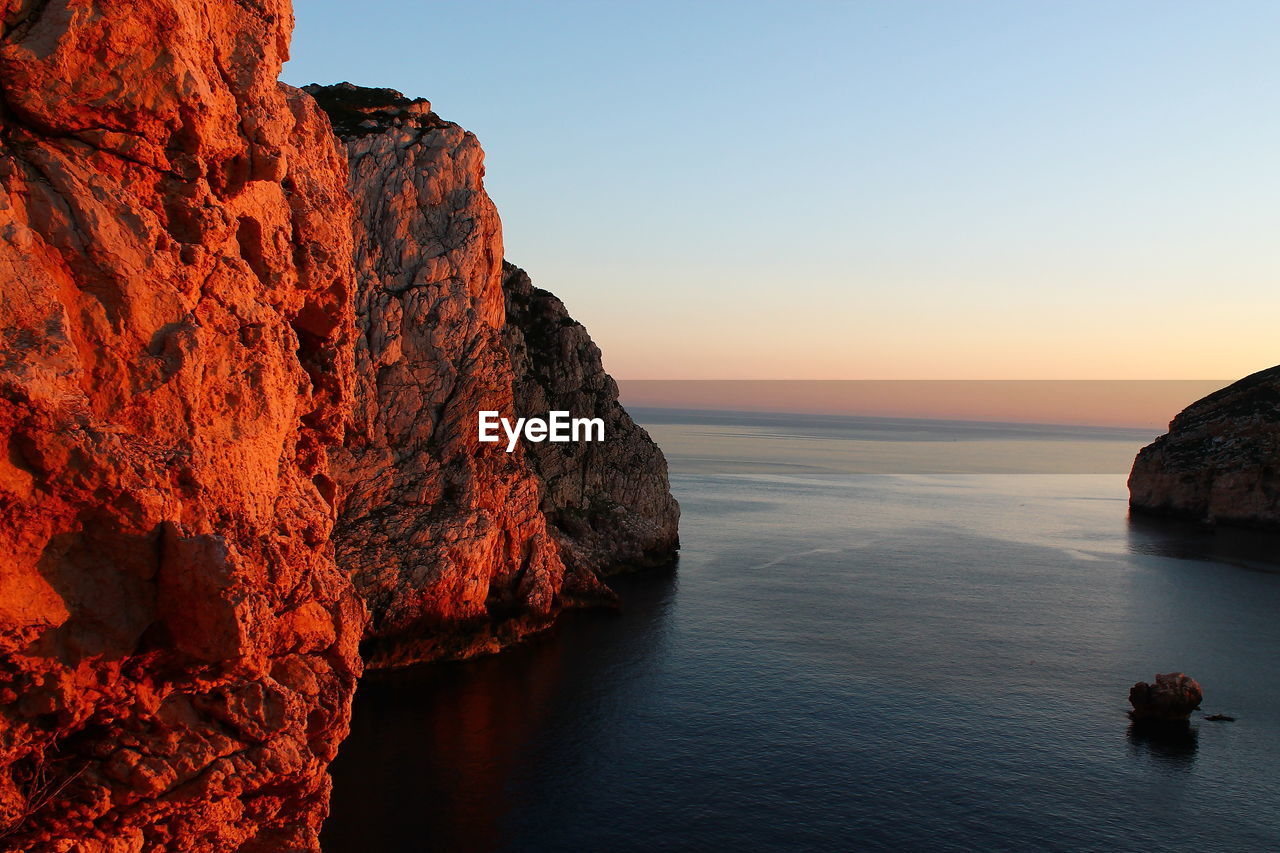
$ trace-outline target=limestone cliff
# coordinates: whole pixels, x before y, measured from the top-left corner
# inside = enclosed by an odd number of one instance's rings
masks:
[[[336,536],[339,563],[349,571],[371,611],[365,650],[369,664],[379,666],[489,651],[544,626],[565,606],[610,599],[596,571],[622,562],[644,564],[673,558],[677,507],[669,495],[664,459],[616,402],[616,391],[583,331],[562,354],[524,346],[522,333],[508,322],[500,221],[483,185],[483,152],[474,135],[432,113],[428,102],[390,90],[341,85],[305,87],[327,112],[349,151],[356,216],[356,403],[340,465],[345,494]],[[606,413],[614,439],[579,460],[602,469],[596,478],[584,471],[571,483],[568,464],[547,453],[507,452],[503,446],[478,442],[476,416],[481,409],[521,416],[546,412],[528,377],[535,362],[560,378],[553,393],[576,414]],[[630,509],[667,513],[661,522],[627,521]],[[572,538],[560,515],[590,510]],[[648,497],[597,511],[613,493],[624,501],[640,493]],[[543,321],[522,309],[515,318]]]
[[[552,410],[570,411],[574,416],[598,417],[606,424],[604,443],[532,443],[525,450],[541,485],[541,504],[567,563],[603,574],[669,562],[678,546],[679,506],[670,493],[665,457],[644,429],[635,424],[618,400],[618,386],[603,368],[601,353],[584,328],[569,316],[562,302],[552,294],[533,286],[526,272],[508,263],[505,268],[506,323],[503,336],[513,363],[517,412],[542,415]]]
[[[313,848],[327,801],[326,765],[346,731],[364,612],[346,577],[336,569],[330,540],[335,492],[326,449],[340,443],[350,397],[352,260],[345,161],[313,100],[277,81],[293,19],[285,0],[223,5],[170,0],[8,2],[2,3],[0,153],[0,678],[0,834],[12,850],[285,850]]]
[[[314,851],[328,796],[326,766],[346,732],[362,637],[375,665],[462,655],[494,649],[550,622],[563,607],[611,599],[600,573],[672,558],[677,514],[661,453],[623,411],[593,343],[556,300],[504,265],[499,219],[483,188],[483,153],[472,135],[393,91],[311,87],[334,123],[309,95],[276,82],[293,22],[286,0],[222,4],[177,1],[0,0],[0,626],[0,846],[21,851]],[[584,451],[561,445],[526,453],[476,441],[477,411],[538,415],[550,406],[605,418],[610,441]]]
[[[1189,406],[1171,422],[1168,433],[1146,447],[1137,456],[1129,479],[1130,505],[1133,510],[1216,524],[1280,529],[1280,367],[1272,367],[1241,380]]]

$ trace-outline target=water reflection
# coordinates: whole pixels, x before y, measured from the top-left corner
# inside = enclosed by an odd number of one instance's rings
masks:
[[[336,763],[332,821],[325,829],[326,852],[376,851],[823,850],[852,838],[859,849],[957,851],[1024,848],[1028,838],[1067,838],[1077,850],[1187,849],[1279,850],[1280,683],[1274,678],[1280,572],[1244,570],[1221,560],[1237,537],[1164,522],[1125,522],[1123,477],[881,477],[689,476],[672,467],[683,508],[684,563],[679,577],[655,575],[621,579],[622,612],[581,614],[557,632],[496,658],[373,679],[356,698],[355,731]],[[1121,710],[1129,685],[1174,670],[1187,672],[1204,686],[1205,710],[1229,712],[1247,724],[1193,723],[1195,730],[1173,734],[1130,731]],[[1276,554],[1265,546],[1248,559]]]
[[[675,589],[674,567],[622,578],[613,583],[626,603],[622,612],[594,611],[571,614],[559,626],[499,656],[371,674],[361,683],[354,705],[352,731],[331,768],[334,781],[333,810],[321,836],[325,852],[416,849],[487,851],[504,847],[504,817],[512,810],[508,797],[516,778],[545,770],[538,757],[556,755],[553,779],[574,778],[575,770],[590,759],[592,742],[617,727],[616,717],[635,705],[633,692],[643,691],[652,660],[660,657]],[[617,668],[630,674],[628,679],[588,677]],[[562,724],[568,719],[580,724],[569,732]]]
[[[1198,748],[1199,729],[1186,723],[1178,724],[1144,724],[1132,723],[1127,731],[1130,753],[1135,757],[1152,759],[1167,766],[1189,768],[1194,761]]]
[[[1256,571],[1280,572],[1280,532],[1248,529],[1218,528],[1186,521],[1139,514],[1130,514],[1127,535],[1131,552],[1145,555],[1221,562]]]

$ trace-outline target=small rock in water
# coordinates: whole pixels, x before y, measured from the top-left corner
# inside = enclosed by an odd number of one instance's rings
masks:
[[[1203,717],[1207,721],[1217,721],[1234,722],[1236,718],[1235,717],[1219,713],[1207,715]]]
[[[1136,722],[1165,723],[1184,723],[1188,721],[1191,712],[1199,708],[1203,695],[1200,685],[1193,679],[1182,673],[1157,674],[1154,685],[1139,681],[1130,689],[1129,700],[1134,707],[1129,716]]]

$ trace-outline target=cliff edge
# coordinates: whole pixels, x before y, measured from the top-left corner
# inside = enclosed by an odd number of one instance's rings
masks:
[[[1137,512],[1175,517],[1212,524],[1280,529],[1280,366],[1253,374],[1192,404],[1171,421],[1168,432],[1139,452],[1129,478],[1130,508]]]
[[[535,286],[522,269],[506,263],[503,282],[507,320],[502,334],[513,364],[517,411],[540,415],[555,409],[604,421],[605,441],[596,443],[538,443],[527,446],[526,455],[540,483],[541,505],[567,562],[602,575],[670,563],[678,547],[679,506],[671,494],[665,457],[644,429],[635,423],[620,403],[617,383],[603,369],[602,354],[583,326],[570,317],[563,303],[552,294]]]
[[[177,0],[93,4],[53,0],[0,5],[0,655],[0,847],[26,851],[315,851],[330,792],[326,769],[345,733],[362,655],[377,666],[489,652],[547,625],[566,607],[612,601],[603,573],[674,559],[677,515],[661,453],[622,409],[594,345],[558,302],[504,263],[500,222],[483,186],[483,153],[474,136],[393,90],[341,86],[295,89],[277,82],[293,21],[287,1],[200,5]],[[551,407],[606,419],[609,440],[588,452],[566,445],[513,452],[477,441],[477,411],[536,416]]]
[[[337,457],[344,493],[336,535],[338,558],[371,609],[364,650],[371,667],[489,652],[547,625],[565,607],[610,601],[613,596],[598,578],[607,569],[667,562],[675,557],[678,508],[670,495],[664,458],[616,402],[616,386],[603,370],[597,349],[555,301],[554,335],[544,333],[545,313],[504,264],[501,223],[483,184],[484,154],[475,136],[432,112],[429,102],[396,92],[344,84],[304,87],[328,113],[350,159],[350,191],[355,203],[356,401],[343,450]],[[606,415],[608,440],[600,445],[530,444],[514,451],[477,441],[477,412],[491,409],[509,417],[543,415],[551,403],[578,416]]]

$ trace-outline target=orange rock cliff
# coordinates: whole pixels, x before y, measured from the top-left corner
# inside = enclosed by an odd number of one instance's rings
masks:
[[[503,264],[499,219],[482,188],[482,153],[474,137],[394,92],[338,87],[317,91],[334,123],[308,94],[277,82],[293,21],[288,2],[221,3],[186,0],[6,0],[0,49],[0,521],[0,847],[18,850],[314,850],[329,796],[326,769],[344,735],[362,656],[384,665],[492,650],[548,623],[563,607],[611,598],[599,576],[612,568],[668,562],[675,554],[677,517],[660,452],[622,410],[593,344],[553,299]],[[531,405],[607,414],[610,440],[588,451],[561,444],[513,454],[475,441],[476,410],[522,411]]]

